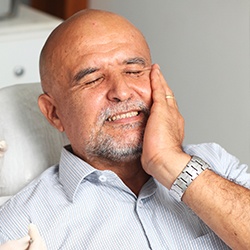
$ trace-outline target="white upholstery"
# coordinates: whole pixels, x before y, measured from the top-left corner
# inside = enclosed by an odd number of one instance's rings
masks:
[[[11,199],[11,196],[2,196],[4,197],[0,197],[0,206],[6,202],[10,197]]]
[[[37,100],[40,93],[42,93],[41,88],[39,83],[34,83],[30,84],[20,84],[0,89],[0,203],[7,199],[3,196],[9,196],[13,195],[48,167],[59,162],[61,147],[67,143],[65,135],[59,132],[51,126],[42,114],[37,104]]]

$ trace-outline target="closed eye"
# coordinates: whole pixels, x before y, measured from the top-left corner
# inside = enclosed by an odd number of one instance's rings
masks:
[[[86,82],[85,85],[93,85],[101,83],[104,79],[103,77],[98,77],[100,78],[97,78],[93,80]]]
[[[144,71],[140,70],[138,71],[126,71],[126,74],[129,75],[138,77],[142,75],[143,75]]]

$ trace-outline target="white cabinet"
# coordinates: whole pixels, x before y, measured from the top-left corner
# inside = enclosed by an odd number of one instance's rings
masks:
[[[10,85],[23,83],[40,82],[39,71],[39,57],[41,49],[50,33],[62,20],[59,19],[36,10],[24,5],[20,5],[16,16],[12,18],[6,19],[0,21],[0,88]]]

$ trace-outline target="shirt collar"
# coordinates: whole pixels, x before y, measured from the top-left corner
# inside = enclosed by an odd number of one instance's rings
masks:
[[[63,147],[61,154],[59,165],[59,180],[63,187],[70,201],[73,202],[75,194],[80,184],[84,179],[86,177],[97,170],[81,159],[73,154],[71,151],[71,147],[70,145]]]
[[[94,178],[94,179],[98,178],[103,177],[102,173],[109,174],[109,180],[113,179],[114,184],[122,186],[125,191],[129,190],[127,186],[123,182],[122,184],[114,181],[117,177],[121,183],[122,182],[118,176],[113,172],[108,170],[104,171],[100,171],[96,169],[80,158],[73,154],[71,146],[67,144],[62,150],[59,165],[59,180],[61,184],[62,184],[67,196],[71,202],[74,202],[74,198],[77,191],[80,185],[85,179],[89,179]],[[150,178],[148,182],[145,184],[140,193],[140,197],[146,197],[150,196],[155,193],[156,189],[156,184],[154,178]]]

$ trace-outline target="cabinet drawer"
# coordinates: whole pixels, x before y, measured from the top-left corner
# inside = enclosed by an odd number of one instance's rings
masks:
[[[39,71],[39,58],[40,52],[45,41],[44,37],[42,38],[38,38],[26,40],[20,40],[13,42],[12,41],[0,42],[0,88],[10,85],[22,83],[40,82]]]

